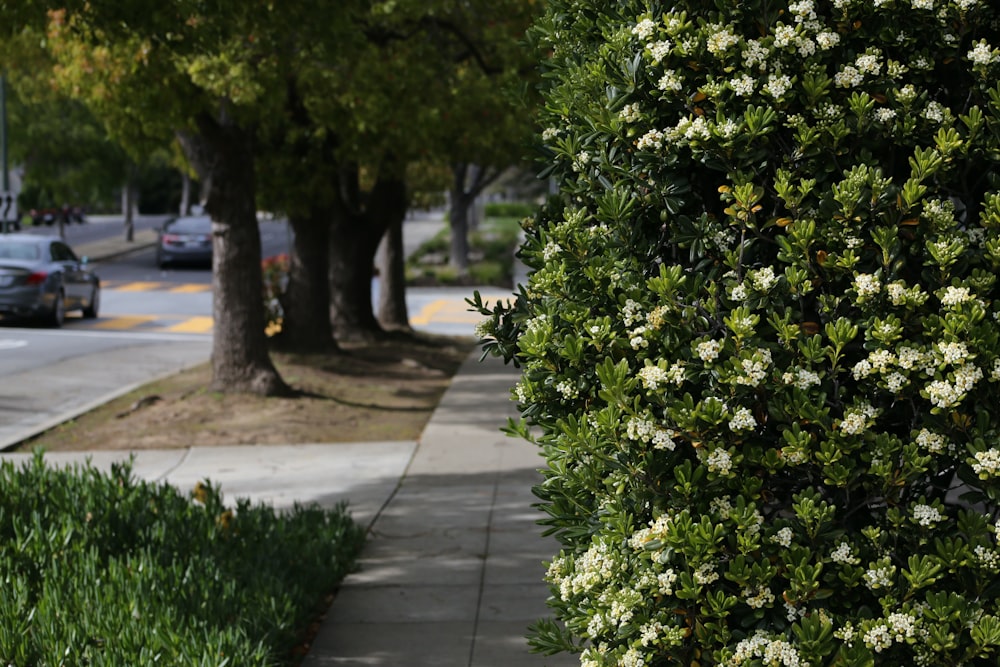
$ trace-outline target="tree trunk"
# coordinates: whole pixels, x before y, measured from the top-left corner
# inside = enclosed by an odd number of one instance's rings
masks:
[[[245,130],[224,120],[220,122],[213,117],[203,115],[198,118],[198,132],[184,136],[183,145],[191,163],[210,178],[211,186],[207,194],[207,210],[212,219],[213,251],[213,304],[214,330],[212,352],[212,390],[230,393],[248,393],[260,395],[286,395],[291,392],[274,367],[268,355],[262,292],[261,243],[256,217],[254,167],[251,138]]]
[[[184,170],[180,171],[182,182],[181,198],[179,208],[179,216],[186,216],[190,215],[191,207],[191,176]]]
[[[283,347],[303,352],[330,352],[338,349],[333,336],[330,314],[330,288],[328,280],[329,253],[328,249],[330,231],[327,211],[314,211],[309,215],[289,215],[289,222],[295,234],[290,251],[288,284],[281,302],[283,313],[282,329],[277,341]]]
[[[130,174],[127,182],[123,185],[122,192],[122,212],[124,224],[124,237],[125,241],[130,242],[134,241],[134,222],[137,206],[137,195],[133,172],[130,168]]]
[[[449,265],[457,269],[459,275],[465,276],[468,271],[468,254],[469,250],[468,235],[468,215],[470,199],[466,192],[466,178],[469,164],[464,163],[452,164],[453,180],[449,200],[449,220],[450,240]]]
[[[396,166],[390,158],[382,165],[372,190],[364,196],[360,191],[358,165],[343,165],[337,184],[337,201],[334,207],[329,242],[330,314],[335,337],[338,341],[353,340],[371,340],[381,337],[384,333],[375,316],[372,304],[372,275],[375,257],[379,243],[394,216],[405,216],[406,204],[405,181],[391,169]]]
[[[379,257],[379,273],[380,285],[378,303],[378,321],[386,331],[397,330],[409,331],[410,327],[406,302],[405,267],[405,254],[403,242],[403,224],[408,206],[404,183],[400,181],[396,200],[392,202],[385,202],[386,214],[389,218],[389,226],[383,237]]]
[[[374,256],[385,227],[376,223],[366,212],[358,214],[335,208],[329,236],[329,277],[330,295],[329,314],[335,338],[339,341],[372,340],[379,337],[383,332],[375,317],[372,306],[372,279]]]

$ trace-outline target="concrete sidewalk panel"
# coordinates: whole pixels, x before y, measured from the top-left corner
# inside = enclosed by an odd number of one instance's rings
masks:
[[[476,640],[473,655],[468,667],[579,667],[579,657],[573,655],[546,656],[531,653],[527,642],[528,624],[522,621],[503,621],[481,622],[477,629]]]
[[[334,628],[338,627],[338,619],[355,623],[368,623],[380,625],[384,628],[395,628],[401,624],[436,622],[456,622],[475,617],[478,600],[478,588],[461,585],[408,585],[404,586],[353,586],[340,588],[329,618],[333,623]]]
[[[44,459],[47,464],[54,467],[90,466],[105,473],[110,472],[113,464],[127,462],[132,458],[132,473],[136,478],[153,482],[159,481],[166,473],[177,466],[187,454],[187,449],[136,452],[103,450],[82,452],[48,452],[44,454]],[[0,454],[0,459],[13,461],[17,466],[32,459],[33,454],[17,452]]]
[[[396,624],[390,627],[379,624],[362,624],[343,619],[330,626],[332,635],[319,635],[301,667],[467,667],[470,663],[470,645],[473,639],[474,625],[471,618],[460,622]],[[496,667],[515,667],[518,663],[495,663]]]
[[[288,445],[278,446],[197,447],[190,450],[190,455],[168,475],[168,481],[182,489],[191,488],[200,481],[207,479],[220,486],[226,499],[246,498],[253,503],[263,502],[273,505],[277,509],[289,509],[296,503],[305,504],[316,503],[328,508],[349,500],[349,508],[356,521],[365,525],[372,520],[395,490],[417,444],[411,441],[386,442]]]

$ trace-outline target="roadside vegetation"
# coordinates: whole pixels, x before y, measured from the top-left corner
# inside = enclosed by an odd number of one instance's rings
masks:
[[[0,599],[0,656],[7,665],[209,665],[272,666],[297,664],[303,653],[309,624],[329,604],[328,596],[351,567],[363,541],[363,532],[341,508],[332,511],[301,507],[280,515],[270,507],[241,501],[227,507],[217,487],[198,485],[188,498],[169,485],[147,483],[134,478],[129,465],[118,465],[108,474],[92,468],[52,469],[38,457],[19,468],[8,462],[0,466],[0,540],[0,565],[5,577]]]
[[[465,271],[458,269],[450,259],[450,229],[446,227],[431,239],[422,244],[407,261],[406,272],[407,284],[413,286],[486,286],[513,287],[513,265],[521,231],[521,220],[533,214],[536,207],[525,204],[490,204],[486,206],[483,224],[469,234],[468,266]]]

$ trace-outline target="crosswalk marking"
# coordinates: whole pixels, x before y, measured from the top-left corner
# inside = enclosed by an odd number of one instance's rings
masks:
[[[214,322],[212,317],[199,316],[189,318],[178,324],[166,328],[166,331],[174,333],[209,333],[213,330]]]
[[[156,320],[156,316],[144,316],[127,315],[125,316],[117,316],[106,318],[103,317],[93,324],[91,328],[110,330],[118,330],[133,329]]]
[[[163,288],[164,283],[156,282],[132,282],[112,288],[121,291],[130,292],[153,291]]]
[[[211,291],[211,285],[203,284],[186,284],[171,288],[168,291],[172,293],[198,293]]]

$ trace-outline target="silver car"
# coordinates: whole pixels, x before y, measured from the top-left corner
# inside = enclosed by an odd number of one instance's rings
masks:
[[[209,216],[187,216],[168,220],[159,232],[156,256],[157,265],[161,268],[173,263],[194,263],[212,265],[212,243],[211,220]]]
[[[87,258],[80,259],[67,244],[58,237],[23,234],[2,234],[0,238],[0,317],[38,319],[51,326],[61,327],[68,311],[80,311],[85,318],[97,318],[100,301],[100,279],[88,266]]]

